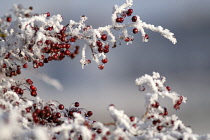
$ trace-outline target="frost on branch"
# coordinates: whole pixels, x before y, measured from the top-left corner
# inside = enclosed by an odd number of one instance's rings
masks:
[[[158,102],[159,97],[167,97],[171,99],[173,105],[179,104],[179,107],[182,102],[186,102],[186,98],[172,91],[169,87],[164,85],[166,80],[165,78],[154,72],[152,76],[146,75],[136,79],[136,83],[138,86],[142,86],[146,84],[152,89],[152,93],[148,93],[145,95],[146,105],[146,113],[140,118],[126,115],[123,110],[118,110],[113,104],[108,107],[108,110],[114,122],[105,124],[101,122],[93,121],[89,118],[93,115],[93,111],[88,111],[84,108],[81,108],[78,102],[73,103],[67,108],[62,104],[57,101],[53,100],[46,102],[34,94],[33,92],[37,90],[30,79],[19,81],[2,79],[0,83],[0,126],[1,132],[0,139],[11,139],[20,140],[24,139],[31,140],[35,139],[38,140],[61,140],[65,139],[80,140],[144,140],[163,140],[161,139],[170,140],[210,140],[210,135],[198,135],[193,133],[191,128],[187,126],[174,114],[170,115],[166,107],[161,106]],[[28,93],[31,93],[32,99],[26,98],[26,97]]]
[[[60,14],[51,16],[49,12],[42,14],[33,14],[31,6],[27,9],[20,5],[14,5],[12,10],[17,19],[13,21],[11,15],[6,15],[0,19],[0,32],[1,36],[0,47],[1,47],[0,54],[0,63],[2,71],[8,76],[14,76],[21,73],[21,64],[23,68],[27,68],[29,62],[32,62],[34,68],[42,67],[46,63],[48,63],[53,60],[61,60],[68,56],[73,59],[79,52],[79,46],[74,45],[79,41],[84,41],[84,47],[82,51],[82,59],[79,61],[84,69],[84,65],[91,63],[91,59],[97,63],[99,69],[104,69],[104,65],[109,61],[106,55],[110,50],[110,47],[116,47],[120,39],[128,44],[134,40],[134,36],[128,33],[129,28],[133,29],[133,34],[140,32],[144,43],[147,42],[150,37],[145,33],[145,29],[147,29],[158,32],[173,43],[176,44],[176,39],[173,34],[168,29],[164,29],[160,26],[156,27],[153,25],[143,22],[138,15],[134,16],[127,22],[124,20],[132,15],[133,9],[129,8],[133,5],[133,0],[126,0],[126,2],[120,6],[114,5],[113,12],[111,19],[113,24],[102,27],[94,28],[90,25],[86,25],[85,22],[88,18],[83,15],[78,22],[70,20],[68,25],[62,25],[63,18]],[[86,49],[88,49],[92,52],[91,58],[86,59]],[[113,31],[118,31],[118,39],[113,33]]]

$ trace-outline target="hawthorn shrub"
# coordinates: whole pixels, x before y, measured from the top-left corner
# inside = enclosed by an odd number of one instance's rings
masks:
[[[79,102],[72,103],[72,105],[67,107],[55,100],[45,101],[38,97],[36,85],[31,79],[25,79],[18,81],[8,77],[12,77],[21,74],[21,69],[27,69],[29,63],[32,63],[33,68],[37,69],[52,61],[61,61],[66,57],[75,58],[81,50],[81,58],[80,62],[83,68],[92,62],[95,62],[100,70],[103,70],[108,62],[107,53],[119,45],[118,40],[131,44],[134,39],[133,34],[141,34],[143,43],[149,41],[149,35],[144,31],[147,29],[157,32],[175,44],[176,40],[174,34],[167,29],[164,29],[160,26],[155,27],[154,25],[143,22],[138,15],[133,15],[132,0],[126,0],[121,6],[115,5],[111,16],[112,24],[97,28],[84,24],[88,18],[83,14],[78,22],[72,20],[66,25],[61,24],[63,19],[61,15],[52,15],[48,12],[39,14],[33,12],[33,7],[25,8],[20,5],[14,5],[11,14],[7,14],[0,19],[0,58],[1,71],[5,74],[5,78],[1,78],[0,87],[0,126],[1,132],[0,139],[15,139],[26,140],[30,139],[47,140],[52,140],[56,139],[63,140],[106,140],[110,139],[121,140],[143,140],[147,139],[184,140],[206,140],[210,139],[210,135],[198,135],[193,133],[191,128],[187,126],[175,115],[169,115],[167,108],[160,104],[159,99],[166,97],[170,99],[175,110],[180,109],[181,105],[187,101],[187,98],[171,90],[170,86],[165,86],[166,78],[155,72],[151,75],[145,75],[136,79],[135,83],[139,87],[139,91],[144,91],[150,88],[151,93],[145,93],[145,105],[146,111],[141,118],[126,115],[123,110],[118,110],[114,104],[108,105],[108,111],[114,122],[106,124],[99,122],[91,121],[92,112],[80,106]],[[75,44],[81,40],[85,42],[82,49]],[[86,49],[91,50],[91,56],[86,56]],[[132,34],[128,33],[128,28],[132,28]],[[118,36],[114,35],[112,31],[118,31]],[[124,19],[129,19],[129,22],[125,22]]]

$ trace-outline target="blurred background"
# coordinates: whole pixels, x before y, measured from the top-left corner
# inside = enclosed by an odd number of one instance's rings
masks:
[[[206,0],[199,1],[195,0],[186,0],[182,1],[172,0],[169,1],[165,0],[159,1],[151,0],[145,1],[134,1],[134,15],[139,15],[144,22],[167,28],[174,33],[178,41],[177,45],[174,45],[158,33],[145,30],[150,38],[148,43],[141,42],[142,39],[140,34],[136,34],[133,44],[127,46],[125,43],[115,49],[111,49],[107,56],[109,60],[102,71],[98,69],[96,64],[93,63],[82,69],[79,61],[82,55],[78,55],[74,60],[67,58],[60,62],[52,62],[37,70],[47,75],[60,81],[64,89],[60,91],[42,81],[31,71],[26,70],[19,78],[29,78],[33,79],[38,88],[38,94],[47,101],[54,99],[62,103],[67,107],[76,101],[80,102],[81,106],[88,110],[92,110],[94,114],[91,118],[94,120],[104,122],[110,122],[111,120],[107,111],[107,106],[112,103],[119,109],[125,110],[126,114],[141,117],[144,113],[144,93],[139,92],[134,83],[135,79],[145,74],[152,74],[153,71],[158,72],[167,78],[166,85],[170,86],[172,90],[184,96],[188,97],[188,103],[182,105],[180,110],[176,111],[171,109],[169,114],[176,113],[185,124],[191,126],[194,132],[199,134],[210,133],[210,40],[210,1]],[[0,6],[0,16],[4,14],[11,8],[14,3],[22,4],[25,7],[33,6],[35,12],[40,13],[50,12],[52,14],[61,14],[64,19],[63,24],[68,24],[70,19],[77,21],[81,15],[85,15],[89,18],[86,23],[93,26],[95,28],[111,24],[111,17],[113,5],[120,5],[125,1],[119,0],[90,0],[86,1],[78,0],[32,0],[11,0],[9,1],[1,1]],[[172,107],[172,104],[165,103],[166,105]],[[131,20],[129,16],[126,21]]]

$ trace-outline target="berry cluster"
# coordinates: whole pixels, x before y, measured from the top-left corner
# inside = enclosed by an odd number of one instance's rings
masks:
[[[76,22],[72,20],[66,25],[62,25],[61,22],[63,19],[61,15],[56,15],[52,16],[49,12],[42,14],[33,14],[32,11],[33,7],[24,8],[20,5],[15,5],[12,10],[17,17],[22,17],[12,21],[11,15],[1,18],[0,22],[0,33],[3,40],[2,40],[0,44],[2,49],[1,55],[2,59],[0,63],[3,72],[8,76],[14,76],[21,73],[21,65],[25,68],[27,67],[29,62],[33,62],[33,67],[36,68],[44,66],[44,64],[49,62],[53,60],[62,60],[66,56],[73,58],[79,53],[79,47],[72,45],[79,40],[83,40],[85,42],[82,55],[81,63],[83,67],[87,64],[91,63],[91,59],[86,59],[85,54],[86,45],[88,45],[92,53],[92,58],[97,64],[99,69],[104,69],[104,64],[108,62],[106,55],[110,50],[109,46],[116,47],[117,45],[117,40],[115,36],[112,32],[113,29],[119,31],[119,39],[123,40],[128,43],[132,43],[134,37],[128,34],[127,28],[132,27],[134,34],[141,33],[144,42],[148,42],[149,36],[144,32],[144,28],[149,29],[153,31],[158,32],[168,39],[174,43],[176,43],[176,39],[170,31],[166,29],[164,29],[160,26],[156,27],[141,21],[139,16],[132,16],[131,21],[132,22],[124,23],[124,19],[132,15],[133,13],[133,9],[129,8],[133,5],[132,1],[126,1],[126,3],[118,7],[115,7],[113,12],[112,17],[113,24],[101,27],[95,29],[91,26],[87,25],[84,23],[88,18],[85,16],[81,16],[80,22]],[[6,33],[1,34],[4,30]],[[9,32],[12,28],[13,32]],[[4,27],[3,21],[6,25]]]
[[[20,82],[19,81],[17,82],[13,80],[7,81],[6,83],[5,79],[2,79],[2,84],[5,83],[9,84],[9,86],[7,86],[1,89],[1,93],[5,94],[6,92],[10,91],[14,92],[21,98],[23,98],[24,93],[25,94],[27,95],[27,92],[29,92],[31,96],[36,97],[37,95],[37,90],[36,86],[33,85],[33,81],[31,79],[23,80]]]
[[[22,23],[18,23],[20,27],[16,28],[14,33],[5,37],[5,40],[10,40],[10,38],[16,36],[12,43],[8,41],[4,44],[8,47],[2,52],[3,61],[2,59],[1,64],[1,69],[5,74],[7,76],[11,77],[21,73],[21,63],[13,61],[17,58],[22,64],[23,69],[28,67],[28,62],[32,62],[34,68],[42,67],[46,63],[48,63],[53,60],[62,60],[67,56],[73,59],[79,52],[79,46],[74,46],[70,44],[76,41],[77,37],[69,35],[66,31],[67,26],[63,26],[59,25],[56,26],[47,24],[48,25],[33,24],[37,21],[40,21],[44,19],[50,22],[56,17],[50,17],[50,13],[48,11],[47,13],[40,15],[33,16],[35,22]],[[22,43],[18,44],[21,36],[25,36],[27,38],[22,39]],[[10,50],[7,49],[14,46],[17,48]],[[23,34],[20,30],[21,29],[28,34]],[[29,32],[33,36],[27,37]],[[39,38],[40,34],[43,34],[42,38]],[[60,16],[56,18],[61,18]]]
[[[124,11],[121,13],[119,13],[116,19],[116,22],[119,23],[123,23],[124,22],[124,18],[128,17],[126,16],[131,16],[133,13],[133,9],[129,9],[125,11]],[[126,37],[125,35],[124,40],[125,42],[129,42],[134,40],[134,38],[132,37]],[[133,22],[137,22],[138,19],[137,16],[132,16],[131,21]],[[133,29],[133,33],[136,34],[139,32],[139,29],[135,27]],[[146,34],[142,37],[147,40],[149,39],[149,36]]]

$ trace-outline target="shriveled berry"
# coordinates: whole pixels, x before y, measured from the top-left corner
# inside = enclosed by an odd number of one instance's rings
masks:
[[[74,105],[75,107],[79,107],[80,103],[79,105],[79,102],[75,102]]]
[[[92,111],[88,111],[87,114],[88,118],[89,117],[93,115],[93,112]]]

